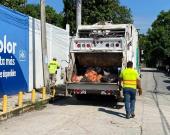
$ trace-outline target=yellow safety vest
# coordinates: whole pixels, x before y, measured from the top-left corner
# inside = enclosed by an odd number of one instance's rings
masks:
[[[48,66],[48,70],[50,74],[55,74],[57,70],[60,66],[60,64],[56,61],[52,60],[52,62],[51,60]]]
[[[137,85],[137,79],[139,79],[139,75],[137,71],[135,69],[131,68],[127,68],[122,71],[121,72],[121,73],[119,77],[122,78],[123,82],[123,87],[126,88],[124,87],[136,89]]]

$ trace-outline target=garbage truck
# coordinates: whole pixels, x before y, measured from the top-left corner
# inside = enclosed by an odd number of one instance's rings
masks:
[[[138,32],[136,28],[135,28],[133,24],[112,24],[111,22],[107,22],[101,23],[100,22],[93,25],[82,25],[78,26],[76,34],[72,39],[70,46],[69,53],[69,64],[66,70],[65,82],[66,84],[66,89],[69,94],[75,95],[77,99],[81,99],[82,95],[113,95],[116,99],[120,99],[120,92],[118,84],[118,79],[121,69],[125,68],[127,61],[131,61],[134,63],[134,67],[139,71],[139,57],[138,36]]]

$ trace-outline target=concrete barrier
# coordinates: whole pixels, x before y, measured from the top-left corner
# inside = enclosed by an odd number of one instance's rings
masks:
[[[48,103],[50,100],[55,98],[55,95],[54,94],[56,93],[53,89],[52,94],[53,95],[46,95],[46,89],[44,86],[42,89],[41,96],[38,100],[36,97],[36,93],[35,89],[32,90],[31,95],[31,96],[27,102],[23,102],[23,93],[21,90],[18,94],[18,102],[16,101],[17,102],[17,106],[13,108],[10,108],[10,106],[8,106],[8,99],[7,95],[5,95],[3,96],[2,105],[2,111],[0,111],[0,121],[2,121],[12,117],[20,115],[20,114],[34,110],[36,110],[44,107],[44,105]]]

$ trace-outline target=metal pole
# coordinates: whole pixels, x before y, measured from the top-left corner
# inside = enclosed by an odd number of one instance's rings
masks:
[[[35,103],[36,99],[36,94],[35,89],[32,90],[31,99],[32,103]]]
[[[3,96],[2,109],[5,114],[8,110],[8,99],[7,95],[5,95]]]
[[[18,106],[21,107],[23,106],[23,92],[19,92],[18,95]]]
[[[81,10],[82,0],[76,0],[76,20],[77,28],[80,24],[81,26]]]
[[[47,47],[46,32],[46,22],[45,7],[45,0],[40,0],[41,10],[41,40],[42,56],[43,72],[43,78],[44,86],[47,86],[48,76],[48,62]]]

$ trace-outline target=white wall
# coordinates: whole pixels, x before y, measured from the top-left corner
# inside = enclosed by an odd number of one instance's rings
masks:
[[[133,63],[133,67],[136,68],[136,59],[137,55],[135,54],[137,54],[136,50],[138,46],[138,33],[136,29],[133,25],[130,25],[129,25],[127,30],[128,30],[129,33],[131,33],[131,26],[132,26],[132,37],[128,39],[130,40],[126,41],[129,43],[131,42],[131,46],[130,46],[128,51],[127,49],[127,61],[132,61]]]
[[[135,27],[133,25],[133,32],[132,30],[133,34],[133,61],[134,65],[133,63],[134,67],[134,68],[138,68],[136,64],[137,60],[137,56],[138,58],[137,54],[138,42],[138,33]]]
[[[31,17],[29,17],[29,90],[32,90],[32,88],[41,88],[43,85],[43,78],[42,59],[41,38],[41,28],[40,21]],[[69,47],[69,29],[65,30],[58,27],[56,27],[50,24],[46,24],[47,38],[47,46],[48,58],[48,62],[54,57],[56,57],[61,65],[61,67],[58,71],[57,78],[57,84],[63,84],[63,78],[62,81],[60,77],[61,73],[61,69],[64,69],[67,65],[67,64],[64,60],[68,61]]]

